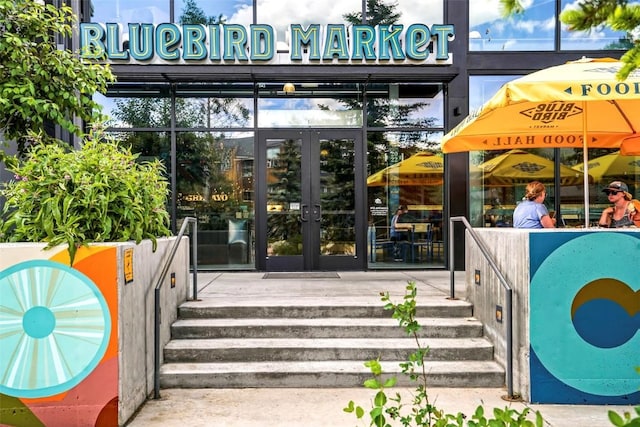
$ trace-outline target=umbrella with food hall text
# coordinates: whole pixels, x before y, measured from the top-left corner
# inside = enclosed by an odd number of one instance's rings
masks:
[[[585,58],[540,70],[507,83],[478,110],[471,114],[442,138],[442,152],[447,153],[481,150],[495,150],[541,148],[583,148],[583,176],[585,213],[585,226],[589,225],[589,197],[588,148],[619,148],[624,139],[636,136],[640,127],[640,71],[634,71],[623,81],[618,79],[617,74],[622,65],[619,61],[609,58],[594,59]]]
[[[640,135],[633,135],[635,136],[624,138],[620,146],[620,154],[627,156],[640,156]]]

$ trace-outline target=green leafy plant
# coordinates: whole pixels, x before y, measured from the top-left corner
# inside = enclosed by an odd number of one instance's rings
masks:
[[[384,378],[380,360],[371,360],[364,363],[373,374],[373,378],[366,380],[363,386],[373,390],[377,390],[369,411],[370,426],[389,427],[393,425],[431,427],[543,427],[544,420],[539,412],[535,412],[535,417],[532,421],[529,407],[521,411],[506,407],[504,409],[494,408],[491,416],[486,415],[484,408],[481,404],[470,418],[460,412],[456,414],[446,413],[430,403],[427,391],[427,378],[425,366],[425,358],[428,353],[428,348],[423,348],[420,343],[418,333],[421,327],[416,320],[416,306],[417,290],[415,282],[410,281],[406,287],[402,304],[391,301],[388,291],[381,296],[387,310],[393,310],[392,317],[397,320],[408,336],[412,337],[416,342],[417,350],[410,355],[407,361],[400,364],[402,373],[418,384],[413,394],[411,403],[405,404],[399,392],[390,398],[386,391],[397,384],[397,377]],[[357,419],[364,420],[366,412],[364,408],[351,401],[343,410],[348,413],[354,413]]]
[[[77,52],[61,48],[61,40],[72,37],[74,25],[78,20],[70,6],[31,0],[0,0],[0,129],[6,141],[16,140],[19,154],[23,154],[29,142],[28,131],[39,132],[45,130],[45,123],[53,123],[76,135],[81,135],[83,130],[73,118],[78,118],[86,122],[97,122],[101,114],[101,107],[92,97],[97,92],[106,93],[107,85],[116,79],[108,64],[92,63],[81,59]],[[0,147],[0,162],[6,156]],[[44,135],[42,139],[53,139]]]
[[[635,411],[637,416],[632,416],[631,412],[625,412],[621,415],[616,412],[612,410],[608,411],[608,417],[610,421],[614,426],[619,427],[640,427],[640,406],[636,406]],[[636,372],[640,375],[640,367],[636,367]]]
[[[102,130],[96,128],[86,136],[84,145],[78,151],[56,143],[44,143],[36,138],[24,160],[10,168],[15,178],[4,185],[0,193],[6,199],[0,220],[0,241],[13,242],[48,242],[47,249],[60,244],[67,244],[72,265],[78,247],[93,242],[118,241],[134,241],[138,243],[143,239],[152,239],[154,251],[157,246],[156,237],[170,235],[168,213],[165,208],[168,191],[168,186],[163,165],[158,161],[140,163],[136,162],[137,155],[102,134]]]
[[[621,415],[614,411],[608,411],[608,417],[610,421],[614,426],[619,427],[640,427],[640,405],[634,408],[637,416],[632,417],[631,412],[625,412]]]

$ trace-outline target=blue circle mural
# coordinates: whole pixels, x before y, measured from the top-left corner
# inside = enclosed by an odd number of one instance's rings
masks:
[[[637,253],[640,241],[637,237],[615,232],[586,233],[567,241],[558,247],[543,260],[531,278],[530,297],[530,341],[534,355],[547,370],[560,381],[583,392],[603,396],[619,396],[638,392],[640,381],[633,367],[619,361],[638,360],[640,345],[640,278],[636,261],[624,255]]]
[[[616,279],[610,278],[604,278],[593,281],[586,285],[577,293],[572,306],[572,320],[578,334],[586,341],[597,347],[604,348],[613,348],[621,346],[631,339],[640,329],[640,293],[637,297],[632,289],[626,284]]]
[[[100,291],[90,279],[78,271],[63,264],[46,260],[37,260],[20,263],[0,272],[0,333],[3,337],[3,348],[0,354],[0,393],[16,397],[35,398],[54,395],[68,390],[81,382],[97,366],[105,352],[109,341],[111,322],[107,304]]]

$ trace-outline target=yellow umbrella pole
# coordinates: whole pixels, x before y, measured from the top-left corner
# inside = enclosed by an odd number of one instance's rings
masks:
[[[589,227],[590,218],[589,207],[589,178],[588,171],[587,130],[587,116],[586,101],[582,101],[583,115],[583,176],[584,194],[585,216],[585,228]]]

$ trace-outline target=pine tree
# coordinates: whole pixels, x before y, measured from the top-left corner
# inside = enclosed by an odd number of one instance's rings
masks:
[[[272,161],[269,171],[274,182],[268,184],[269,205],[281,206],[280,212],[268,214],[268,225],[270,240],[279,241],[301,242],[300,225],[300,215],[298,210],[290,211],[290,203],[300,203],[302,198],[301,187],[301,151],[299,142],[290,138],[283,143],[277,156]]]

